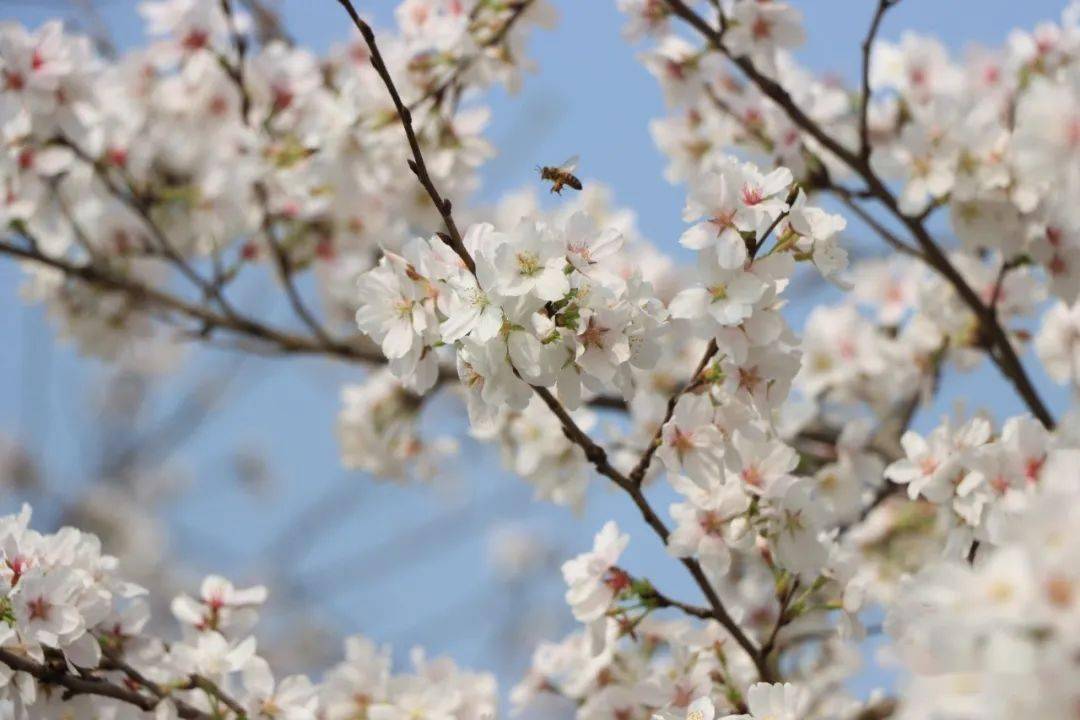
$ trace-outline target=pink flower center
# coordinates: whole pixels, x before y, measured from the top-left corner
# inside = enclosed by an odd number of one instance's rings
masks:
[[[108,163],[117,167],[123,167],[127,164],[128,156],[126,149],[113,147],[107,150],[106,153],[106,159]]]
[[[616,593],[618,593],[629,587],[631,583],[629,575],[624,571],[618,568],[610,568],[604,579],[604,583]]]
[[[772,25],[764,16],[758,16],[752,25],[751,30],[752,36],[757,40],[766,40],[772,37]]]
[[[1080,148],[1080,117],[1073,117],[1067,122],[1066,129],[1066,143],[1070,149],[1075,149]]]
[[[196,28],[189,31],[184,37],[181,42],[183,49],[190,51],[196,51],[206,46],[209,39],[208,33],[204,30]]]
[[[717,227],[718,234],[726,229],[732,229],[735,227],[734,222],[734,218],[736,214],[735,209],[724,213],[719,214],[710,218],[709,222]]]
[[[692,433],[687,433],[676,427],[674,434],[672,445],[680,455],[687,453],[693,450],[695,446],[693,442],[693,437]]]
[[[275,112],[281,112],[291,105],[295,97],[293,92],[287,87],[278,86],[273,89],[273,108]]]
[[[579,335],[579,339],[585,347],[590,346],[600,348],[602,347],[605,334],[609,331],[609,328],[604,327],[596,323],[594,318],[589,320],[587,328]]]
[[[741,476],[744,482],[753,487],[761,487],[764,479],[762,474],[756,466],[750,466],[742,471]]]
[[[665,64],[665,69],[668,75],[673,78],[679,80],[685,79],[685,70],[682,64],[674,60],[667,60]]]
[[[18,164],[21,170],[28,170],[33,167],[35,156],[33,149],[29,148],[25,148],[20,151],[18,158]]]
[[[739,384],[740,388],[751,391],[755,388],[762,382],[762,378],[758,372],[756,367],[752,368],[740,368],[738,372],[739,376]]]
[[[1058,254],[1054,254],[1047,266],[1051,274],[1056,276],[1066,273],[1067,269],[1067,264],[1062,256]]]
[[[700,517],[700,525],[707,535],[716,537],[721,536],[724,524],[724,519],[717,511],[707,511]]]
[[[25,79],[21,74],[8,71],[4,71],[5,86],[7,90],[16,91],[21,91],[25,86]]]
[[[7,560],[7,564],[13,575],[11,583],[12,586],[16,585],[21,577],[26,571],[28,567],[28,563],[26,559],[20,556],[15,557],[15,558]]]
[[[754,206],[760,203],[764,200],[764,195],[762,190],[758,187],[747,183],[742,189],[741,193],[744,204],[748,206]]]
[[[48,621],[50,606],[43,597],[38,597],[28,602],[27,606],[30,620],[39,620]]]
[[[688,706],[693,700],[693,688],[680,685],[676,685],[674,689],[674,693],[672,701],[672,705],[675,707],[683,708]]]

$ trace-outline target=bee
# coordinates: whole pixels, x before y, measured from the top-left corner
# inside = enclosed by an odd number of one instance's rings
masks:
[[[582,183],[573,173],[577,166],[579,158],[575,155],[557,167],[547,166],[538,168],[542,180],[552,182],[551,193],[560,194],[564,186],[568,186],[576,190],[582,190]]]

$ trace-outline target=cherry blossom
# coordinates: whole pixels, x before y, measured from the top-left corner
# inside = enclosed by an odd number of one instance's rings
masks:
[[[649,130],[686,205],[667,245],[652,244],[600,180],[550,200],[533,184],[498,194],[486,186],[490,87],[517,88],[531,64],[525,51],[532,27],[549,25],[554,11],[545,1],[403,0],[388,29],[375,29],[344,0],[342,20],[356,26],[324,55],[261,31],[257,5],[206,0],[142,2],[147,46],[108,57],[61,23],[0,26],[0,253],[19,262],[23,300],[43,306],[58,335],[80,352],[128,369],[181,363],[180,341],[342,361],[350,368],[336,425],[343,465],[382,478],[443,484],[460,436],[493,445],[504,467],[527,483],[535,499],[592,518],[595,488],[611,489],[684,582],[623,558],[631,537],[608,519],[588,549],[561,564],[569,615],[584,626],[540,644],[510,699],[516,711],[553,701],[580,720],[1057,717],[1076,711],[1077,596],[1076,471],[1080,448],[1074,393],[1047,393],[1043,379],[1080,386],[1080,9],[958,58],[941,41],[905,31],[896,43],[877,38],[895,2],[877,4],[855,86],[800,66],[804,12],[781,0],[616,0],[645,71],[657,80],[667,108]],[[416,650],[400,672],[390,649],[358,636],[344,640],[344,658],[319,676],[283,674],[258,624],[277,588],[209,575],[197,589],[185,577],[169,606],[176,628],[158,620],[108,534],[32,530],[30,506],[0,521],[0,704],[15,717],[481,720],[497,712],[495,677]],[[904,671],[887,698],[852,689],[874,618],[885,616],[886,652]],[[520,584],[561,551],[507,530],[494,535],[496,574]],[[241,300],[239,289],[271,279],[289,323]],[[149,512],[104,490],[95,496],[137,538]],[[956,387],[969,398],[940,421],[927,410],[956,399]],[[978,393],[956,378],[977,370]]]

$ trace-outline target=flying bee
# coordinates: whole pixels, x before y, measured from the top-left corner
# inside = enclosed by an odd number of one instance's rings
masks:
[[[575,155],[557,167],[547,166],[538,168],[542,180],[552,182],[551,193],[560,194],[564,186],[568,186],[576,190],[582,190],[582,183],[573,173],[577,166],[579,157]]]

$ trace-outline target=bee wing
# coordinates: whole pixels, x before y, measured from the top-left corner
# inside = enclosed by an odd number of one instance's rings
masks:
[[[573,173],[577,167],[580,159],[579,155],[574,155],[568,159],[558,167],[559,170],[566,173]]]

